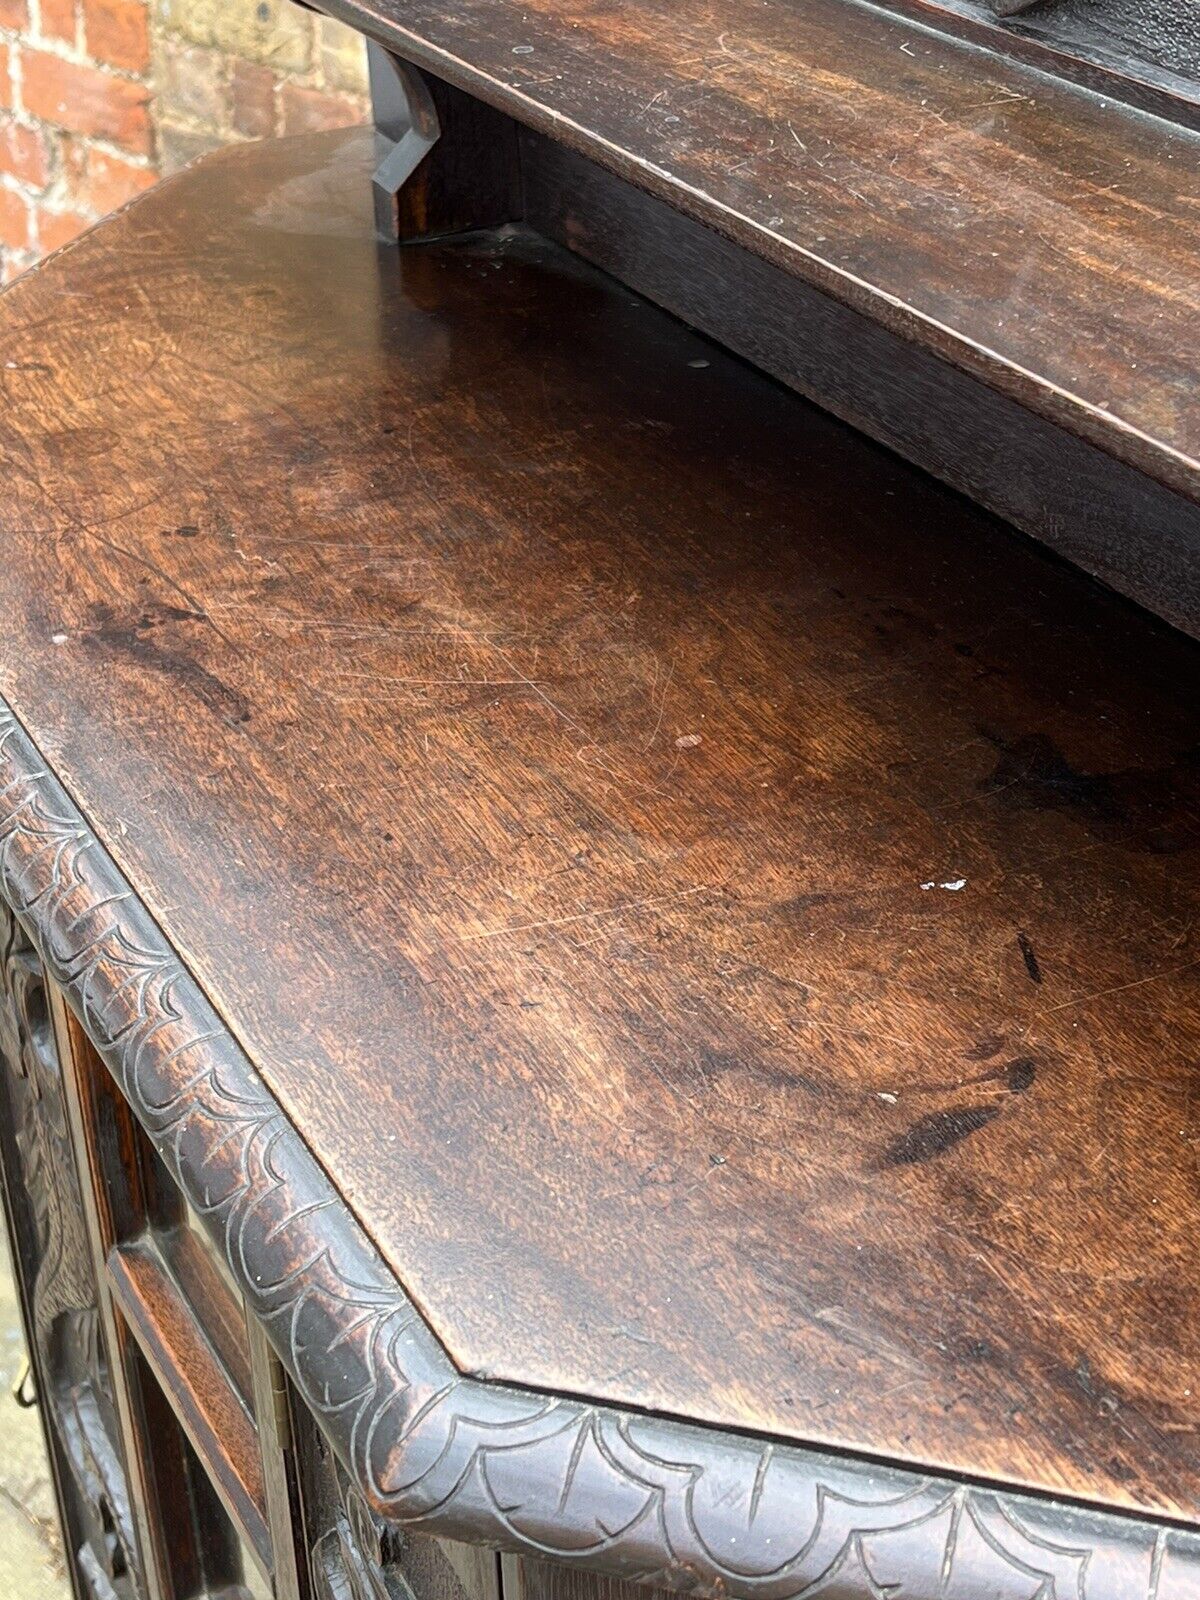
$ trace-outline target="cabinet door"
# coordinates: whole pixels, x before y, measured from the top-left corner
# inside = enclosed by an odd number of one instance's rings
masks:
[[[134,1511],[145,1559],[148,1600],[301,1600],[293,1541],[292,1474],[275,1410],[281,1370],[251,1319],[228,1269],[122,1096],[119,1087],[57,991],[49,995],[64,1069],[65,1098],[97,1275],[102,1324],[114,1355],[114,1391],[135,1482]]]
[[[77,1593],[92,1600],[140,1600],[144,1592],[96,1281],[70,1135],[47,981],[37,954],[15,917],[0,903],[0,1157],[6,1211],[33,1372]]]

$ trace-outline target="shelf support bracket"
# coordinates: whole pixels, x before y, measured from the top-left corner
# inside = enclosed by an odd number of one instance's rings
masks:
[[[441,136],[440,121],[430,92],[419,71],[373,42],[368,40],[368,62],[371,94],[377,131],[387,147],[373,174],[372,183],[376,224],[381,237],[395,243],[400,236],[396,198]]]

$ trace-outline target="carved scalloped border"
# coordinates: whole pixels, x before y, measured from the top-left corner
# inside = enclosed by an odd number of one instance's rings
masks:
[[[412,1527],[695,1593],[752,1600],[878,1600],[893,1595],[963,1600],[1183,1600],[1200,1595],[1200,1535],[660,1419],[463,1378],[448,1358],[232,1037],[4,702],[0,700],[0,891],[22,921],[144,1127],[205,1224],[306,1402],[370,1504],[386,1517]]]

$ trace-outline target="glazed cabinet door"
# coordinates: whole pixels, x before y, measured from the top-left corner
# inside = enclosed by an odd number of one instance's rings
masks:
[[[136,1478],[135,1511],[140,1517],[149,1600],[304,1600],[293,1547],[296,1522],[288,1442],[280,1427],[281,1369],[247,1312],[226,1263],[179,1190],[104,1064],[58,993],[51,987],[51,1006],[65,1063],[66,1100],[85,1195],[101,1308],[114,1358],[118,1402],[125,1402],[127,1459]]]
[[[74,1585],[82,1600],[140,1600],[145,1594],[108,1346],[102,1322],[97,1281],[71,1139],[62,1066],[53,1023],[50,989],[37,953],[10,911],[0,902],[0,1163],[13,1258],[25,1321],[32,1376],[44,1424]]]
[[[283,1376],[260,1331],[250,1323],[235,1285],[17,921],[0,902],[0,1156],[5,1206],[36,1391],[48,1444],[74,1587],[79,1600],[307,1600],[291,1452],[282,1424]]]

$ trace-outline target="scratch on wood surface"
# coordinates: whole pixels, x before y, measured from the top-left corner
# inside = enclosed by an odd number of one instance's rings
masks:
[[[148,556],[130,549],[103,535],[94,527],[85,529],[86,536],[155,576],[172,592],[184,600],[187,606],[196,613],[198,619],[206,623],[235,654],[241,654],[240,649],[216,623],[209,612],[188,590]]]
[[[543,928],[556,927],[594,918],[606,917],[644,909],[652,906],[670,904],[706,891],[714,886],[698,885],[675,893],[644,897],[612,906],[586,910],[557,918],[541,919],[527,923],[501,926],[459,936],[454,942],[467,942],[505,935],[523,933]]]
[[[521,672],[514,662],[496,645],[492,644],[493,651],[510,672],[514,674],[518,681],[531,690],[555,716],[577,731],[586,732],[582,725],[572,717],[547,695],[536,682]]]
[[[1040,1011],[1039,1015],[1043,1018],[1061,1011],[1079,1006],[1158,981],[1162,981],[1181,974],[1200,965],[1200,957],[1176,967],[1122,984],[1113,986],[1066,1001]]]
[[[346,633],[367,638],[414,640],[443,638],[458,641],[494,646],[493,638],[487,633],[451,624],[425,625],[403,628],[390,625],[330,618],[316,614],[284,612],[238,602],[221,602],[208,605],[208,614],[227,615],[245,614],[253,617],[256,623],[265,621],[302,628]]]
[[[521,686],[537,689],[534,681],[519,675],[511,678],[483,678],[463,676],[424,677],[420,676],[394,676],[381,673],[354,671],[331,672],[330,677],[365,681],[378,684],[393,684],[405,686],[433,687],[437,686],[454,687],[486,687]]]
[[[871,1039],[897,1045],[907,1049],[916,1049],[920,1047],[919,1041],[860,1027],[835,1025],[819,1019],[805,1017],[797,1019],[798,1025],[826,1033],[858,1039]]]
[[[929,1370],[920,1357],[907,1351],[900,1345],[878,1332],[866,1329],[838,1304],[814,1308],[811,1319],[822,1327],[832,1328],[851,1345],[869,1355],[916,1376],[923,1375]]]
[[[664,715],[668,694],[675,670],[675,662],[671,661],[659,698],[658,714],[653,729],[643,746],[643,750],[649,750],[655,741],[660,730]],[[658,663],[656,658],[655,669],[655,679],[657,685],[658,669]]]

